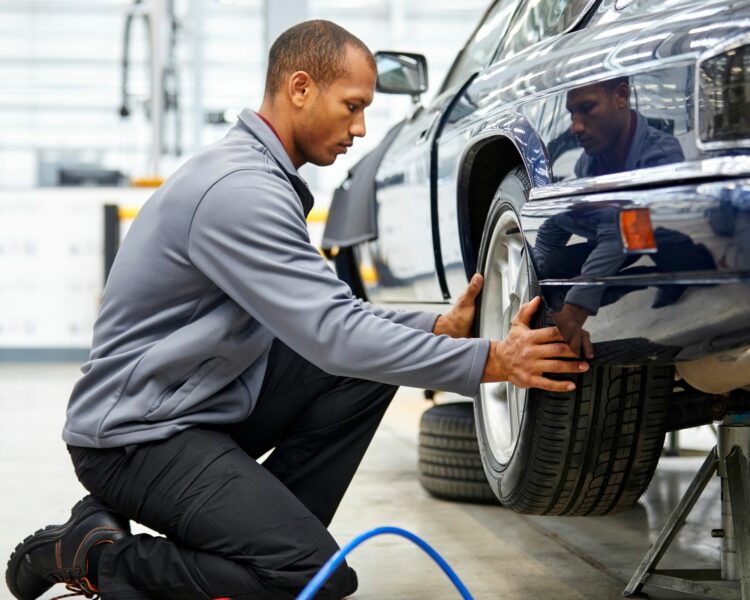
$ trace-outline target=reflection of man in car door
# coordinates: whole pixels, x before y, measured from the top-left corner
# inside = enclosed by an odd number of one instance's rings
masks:
[[[570,131],[584,151],[573,168],[577,177],[590,177],[679,162],[685,159],[677,138],[648,125],[643,115],[630,108],[630,85],[627,77],[619,77],[572,89],[567,93],[566,106],[572,121]],[[541,279],[552,278],[568,279],[581,275],[591,277],[611,276],[633,263],[636,257],[624,254],[618,223],[618,209],[614,206],[582,206],[577,210],[566,211],[547,220],[540,228],[532,253]],[[555,322],[572,348],[588,357],[593,357],[593,348],[583,324],[589,315],[596,314],[599,307],[615,300],[618,295],[601,286],[574,286],[565,296],[564,303],[553,308]],[[671,247],[675,233],[659,228],[656,233],[659,249],[654,257],[659,269],[668,271],[685,270],[673,260],[660,260],[666,256],[664,245]],[[656,307],[676,301],[681,292],[668,300],[662,290],[654,302]],[[583,237],[587,243],[569,245],[569,240],[574,234]],[[608,290],[610,299],[604,298]]]
[[[573,168],[577,177],[595,176],[679,162],[685,159],[679,143],[675,137],[648,125],[646,117],[630,108],[630,85],[627,77],[619,77],[570,90],[567,95],[566,107],[572,117],[571,131],[584,151]]]

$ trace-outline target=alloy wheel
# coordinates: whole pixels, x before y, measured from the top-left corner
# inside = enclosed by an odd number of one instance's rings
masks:
[[[506,337],[521,304],[529,300],[529,274],[525,243],[515,211],[509,207],[500,214],[488,247],[487,258],[484,268],[484,285],[481,304],[479,333],[481,337],[500,341]],[[507,381],[481,384],[479,394],[484,416],[483,420],[489,447],[495,460],[503,466],[509,462],[515,449],[521,428],[527,399],[527,389],[518,388]]]

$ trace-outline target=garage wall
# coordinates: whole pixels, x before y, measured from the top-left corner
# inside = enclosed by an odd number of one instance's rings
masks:
[[[0,187],[24,187],[53,184],[56,165],[90,164],[120,170],[132,178],[150,176],[148,161],[150,127],[146,112],[149,96],[149,76],[146,45],[147,33],[141,18],[134,19],[131,38],[129,90],[132,115],[126,119],[120,118],[124,20],[131,6],[130,0],[0,0],[0,132]],[[256,103],[262,92],[263,54],[263,4],[261,0],[240,0],[230,5],[211,0],[176,1],[181,23],[177,53],[181,114],[179,129],[186,154],[223,134],[227,124],[212,125],[206,122],[209,116]],[[165,176],[184,160],[174,152],[174,125],[165,137],[169,151],[162,164]]]
[[[103,203],[138,206],[151,194],[149,190],[127,188],[93,189],[55,187],[59,167],[85,165],[119,170],[131,178],[149,176],[150,126],[145,109],[149,95],[145,27],[137,18],[132,30],[129,119],[119,117],[123,28],[130,0],[0,0],[0,155],[0,361],[40,357],[81,359],[87,352],[102,286]],[[258,107],[262,98],[265,66],[264,4],[262,0],[175,0],[180,21],[177,54],[181,111],[179,126],[184,155],[174,154],[174,124],[165,139],[170,150],[161,163],[166,176],[198,148],[222,136],[242,106]],[[416,3],[403,0],[308,0],[307,18],[331,19],[352,31],[373,49],[397,49],[427,54],[432,85],[425,101],[437,88],[452,60],[487,5],[487,1],[467,0],[459,6],[444,0]],[[406,97],[379,95],[367,114],[368,135],[332,168],[305,167],[303,173],[315,191],[317,206],[327,207],[331,193],[351,165],[380,139],[388,127],[413,108]],[[321,231],[310,232],[315,240]]]
[[[0,187],[26,187],[55,184],[58,165],[93,165],[120,170],[131,179],[153,175],[149,170],[150,128],[146,109],[149,97],[149,77],[146,46],[147,34],[142,18],[134,18],[131,37],[129,91],[130,118],[120,118],[124,19],[131,6],[131,0],[0,0],[0,173]],[[162,175],[167,175],[196,149],[222,136],[235,114],[245,106],[257,107],[261,102],[265,65],[263,0],[175,0],[179,23],[177,61],[182,157],[175,152],[175,126],[170,115],[167,119],[168,129],[165,140],[168,151],[162,162]],[[351,30],[373,48],[401,49],[424,52],[430,59],[431,91],[437,87],[451,61],[486,6],[486,0],[468,0],[457,7],[446,1],[416,3],[399,0],[354,2],[349,0],[309,0],[307,17],[332,19]],[[369,112],[370,133],[367,140],[341,163],[350,163],[376,142],[386,127],[406,113],[411,102],[405,97],[381,97]],[[309,173],[312,186],[327,191],[346,169],[344,164],[323,174]]]

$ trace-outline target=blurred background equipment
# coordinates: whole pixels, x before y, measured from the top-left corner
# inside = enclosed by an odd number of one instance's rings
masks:
[[[180,26],[176,17],[174,0],[158,1],[150,2],[150,11],[144,11],[144,0],[133,0],[133,4],[125,19],[123,43],[122,74],[122,102],[119,110],[121,118],[127,118],[131,115],[130,98],[128,87],[130,67],[130,55],[132,27],[134,19],[142,19],[145,32],[145,45],[148,51],[150,80],[149,98],[144,107],[146,114],[152,125],[152,141],[151,156],[152,172],[158,175],[160,158],[168,149],[165,139],[166,120],[171,117],[171,127],[172,143],[169,148],[174,156],[179,157],[182,153],[181,119],[179,97],[180,91],[176,59],[177,39]],[[166,38],[163,34],[166,29]]]

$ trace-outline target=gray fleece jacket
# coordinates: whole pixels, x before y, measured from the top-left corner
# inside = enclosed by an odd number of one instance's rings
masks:
[[[440,389],[472,396],[477,390],[489,350],[489,340],[452,338],[430,334],[437,314],[391,311],[360,302],[336,276],[310,241],[305,219],[313,200],[277,137],[254,112],[246,109],[225,138],[200,152],[170,177],[144,205],[123,242],[107,282],[95,327],[91,354],[71,395],[62,439],[68,444],[87,447],[114,447],[166,438],[192,426],[238,422],[250,415],[260,392],[272,341],[277,337],[302,356],[331,374],[369,379],[393,384]]]

